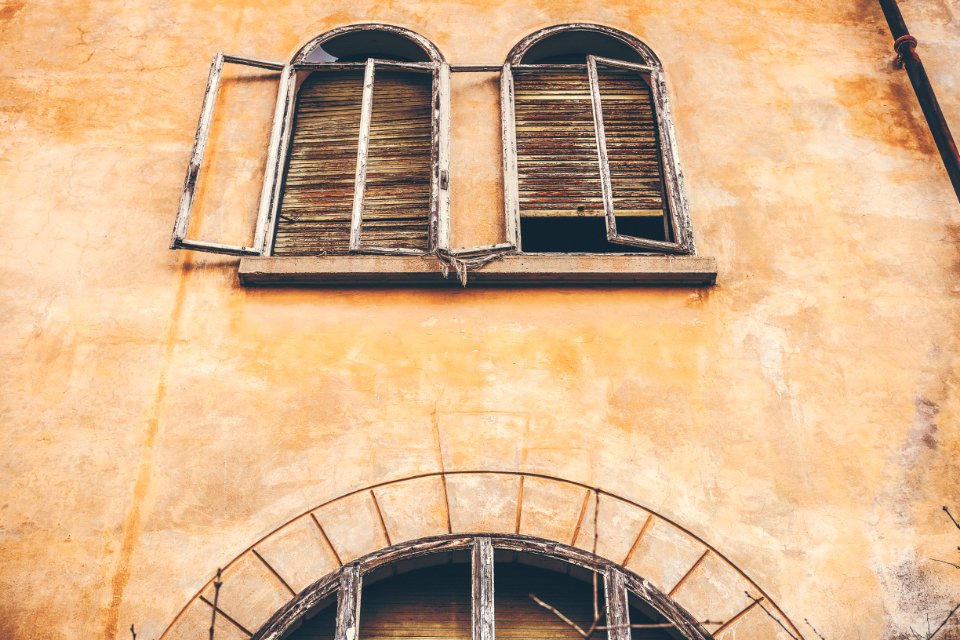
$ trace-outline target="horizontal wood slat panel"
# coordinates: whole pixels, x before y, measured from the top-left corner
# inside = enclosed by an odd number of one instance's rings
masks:
[[[305,80],[298,93],[295,117],[273,252],[282,256],[303,256],[324,253],[347,253],[349,243],[358,143],[363,80],[363,71],[317,72]]]
[[[498,640],[582,640],[578,633],[552,613],[531,600],[528,594],[532,593],[559,610],[582,628],[589,628],[593,618],[592,604],[593,596],[591,584],[549,571],[511,563],[497,563],[494,570],[495,586],[496,636]],[[606,640],[606,631],[595,631],[591,637],[595,640]]]
[[[431,105],[432,75],[427,74],[378,69],[375,76],[365,195],[361,229],[361,246],[429,250],[429,222],[431,198],[432,148],[432,110]]]
[[[447,640],[471,640],[470,564],[459,563],[402,574],[363,588],[359,636],[363,640],[383,640],[429,638],[441,638]]]
[[[273,252],[277,256],[301,256],[348,253],[359,140],[363,82],[363,70],[314,72],[297,92],[296,111]],[[361,245],[388,248],[429,249],[430,183],[432,168],[431,74],[378,69],[375,74],[361,237]]]
[[[520,212],[522,217],[551,217],[558,216],[599,217],[604,215],[597,150],[588,78],[586,69],[515,70],[515,114],[517,135]],[[598,70],[615,210],[618,217],[661,217],[664,213],[660,159],[656,124],[649,87],[640,74],[628,70],[604,68]]]
[[[660,155],[656,121],[654,115],[651,91],[645,79],[637,72],[625,69],[614,69],[598,66],[598,76],[614,200],[614,209],[617,217],[626,217],[631,209],[650,211],[654,215],[662,215],[663,203]]]

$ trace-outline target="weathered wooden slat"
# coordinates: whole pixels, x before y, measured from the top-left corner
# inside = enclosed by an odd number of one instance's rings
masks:
[[[394,63],[382,63],[377,65],[372,95],[371,126],[368,139],[365,190],[362,210],[359,249],[384,253],[426,252],[430,249],[433,200],[432,194],[434,155],[437,151],[433,147],[434,116],[431,106],[433,74],[416,73]]]
[[[349,248],[352,208],[354,198],[363,82],[362,72],[355,69],[311,74],[303,83],[299,91],[273,251],[278,256],[303,255],[317,255],[325,253],[347,253]],[[327,116],[329,112],[337,112],[336,122],[330,122]],[[306,104],[311,105],[309,109],[302,108]]]

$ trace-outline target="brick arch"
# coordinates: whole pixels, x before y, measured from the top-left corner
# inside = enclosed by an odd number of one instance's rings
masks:
[[[699,620],[723,621],[708,628],[717,640],[802,640],[803,636],[775,603],[746,575],[706,542],[661,515],[626,498],[576,482],[542,475],[514,472],[466,471],[433,473],[382,483],[351,492],[306,511],[256,542],[225,567],[218,606],[217,640],[242,640],[255,634],[276,612],[317,581],[338,571],[341,566],[376,551],[418,539],[455,534],[518,534],[556,542],[593,553],[640,576]],[[161,636],[162,640],[193,640],[206,635],[212,609],[213,589],[212,580],[195,595]]]

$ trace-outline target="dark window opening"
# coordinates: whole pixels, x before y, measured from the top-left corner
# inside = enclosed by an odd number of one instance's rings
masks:
[[[623,245],[613,244],[607,241],[605,222],[602,217],[539,217],[535,218],[521,217],[521,236],[523,240],[523,251],[530,253],[545,252],[628,253],[651,253],[648,249]],[[644,217],[631,218],[619,217],[617,223],[619,232],[657,240],[665,240],[662,218]]]
[[[548,36],[533,44],[523,56],[521,62],[525,64],[569,63],[585,63],[587,54],[639,63],[643,62],[642,57],[632,46],[613,36],[597,31],[582,29],[568,29]]]
[[[310,611],[301,622],[301,626],[288,636],[289,640],[333,640],[335,636],[336,616],[336,592],[327,597]]]
[[[532,596],[553,607],[585,631],[594,623],[594,601],[593,572],[575,565],[535,555],[497,550],[494,574],[496,636],[498,640],[583,640],[578,632],[552,612],[534,600]],[[630,601],[630,624],[666,624],[666,619],[651,607],[636,599]],[[669,634],[665,629],[645,629],[632,633],[634,638],[646,640],[667,640],[683,637]],[[598,627],[606,626],[604,582],[603,576],[597,574]],[[602,629],[598,629],[590,636],[591,640],[606,640],[608,633]]]
[[[350,32],[331,38],[312,50],[304,61],[312,63],[333,62],[349,62],[364,61],[371,57],[379,59],[407,62],[432,62],[430,54],[414,41],[400,34],[380,29],[366,29]]]

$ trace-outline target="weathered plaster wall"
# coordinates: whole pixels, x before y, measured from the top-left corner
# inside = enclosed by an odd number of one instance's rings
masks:
[[[360,487],[439,470],[497,469],[549,474],[607,489],[654,509],[716,547],[768,592],[809,637],[808,619],[825,638],[898,638],[947,612],[960,596],[960,573],[928,558],[951,558],[958,541],[940,506],[960,503],[958,355],[960,213],[904,74],[891,68],[890,38],[875,3],[716,0],[683,2],[326,2],[0,2],[0,171],[6,223],[2,233],[3,456],[0,469],[0,638],[121,637],[134,621],[145,639],[157,636],[218,567],[299,513]],[[512,44],[539,27],[570,21],[599,22],[634,33],[656,50],[666,69],[699,250],[719,260],[719,284],[711,289],[359,290],[244,290],[236,284],[236,260],[166,251],[210,57],[216,50],[284,60],[309,38],[334,26],[371,20],[404,25],[432,39],[453,63],[500,63]],[[960,9],[952,2],[905,0],[902,5],[949,119],[960,129]],[[483,215],[478,200],[500,201],[493,179],[453,184],[464,192],[453,218]],[[239,165],[235,182],[248,185],[259,158],[220,156]],[[495,153],[481,127],[473,150]],[[454,110],[487,109],[460,96]],[[241,226],[207,217],[213,231]],[[460,131],[454,147],[469,148],[470,136]],[[483,222],[464,235],[471,238],[491,228]]]

